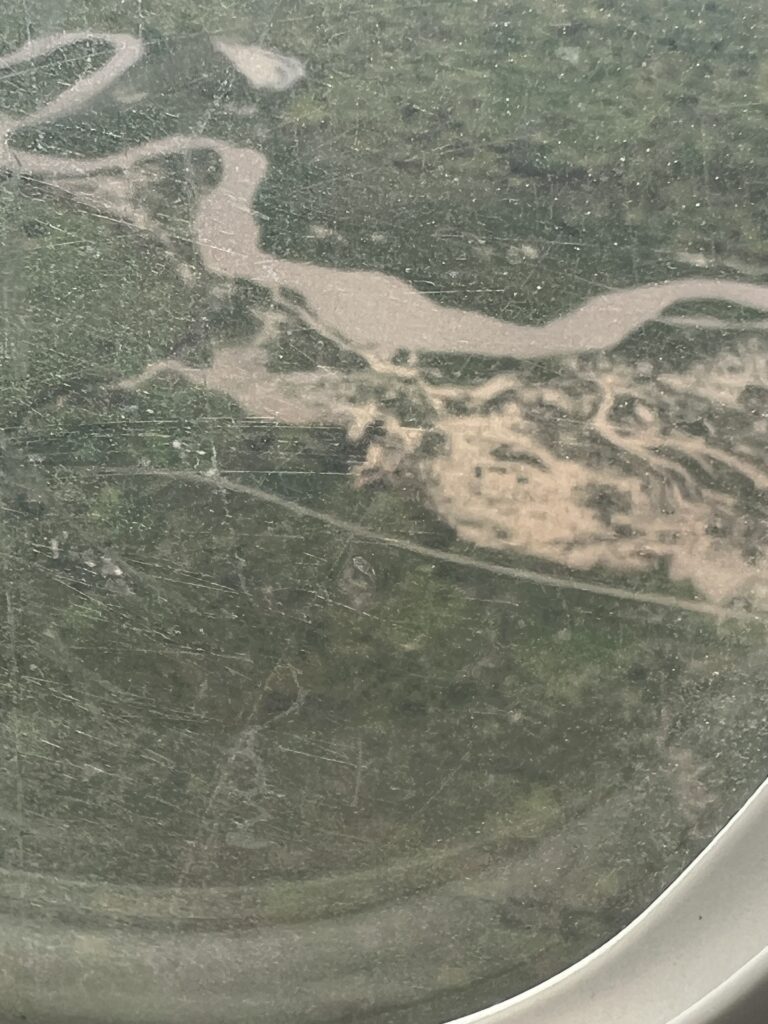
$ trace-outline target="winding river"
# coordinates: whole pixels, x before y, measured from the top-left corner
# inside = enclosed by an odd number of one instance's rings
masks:
[[[513,375],[499,375],[488,385],[463,393],[473,415],[452,416],[447,392],[420,381],[448,443],[448,453],[419,467],[429,504],[465,539],[488,548],[506,548],[576,569],[639,570],[666,560],[673,579],[690,580],[706,599],[724,607],[743,595],[763,606],[768,600],[768,565],[742,553],[751,545],[738,504],[712,480],[727,470],[748,486],[763,491],[768,483],[757,433],[740,453],[690,436],[670,425],[669,409],[656,408],[655,384],[640,386],[628,365],[580,372],[592,389],[592,404],[586,411],[556,387],[530,387]],[[71,190],[139,227],[159,233],[130,193],[143,161],[198,149],[215,152],[221,164],[220,180],[200,197],[190,230],[206,270],[224,280],[248,279],[278,295],[288,289],[304,298],[303,318],[324,335],[364,358],[372,371],[402,378],[414,372],[392,364],[398,351],[456,353],[523,359],[558,357],[567,365],[578,355],[610,352],[632,333],[683,301],[719,300],[768,312],[768,286],[736,280],[692,277],[605,292],[543,325],[522,325],[436,303],[405,282],[379,272],[342,270],[278,258],[263,249],[253,207],[269,166],[259,151],[207,136],[172,135],[93,159],[31,152],[13,144],[16,130],[70,115],[116,84],[144,55],[144,42],[128,34],[63,33],[31,41],[0,61],[0,72],[86,40],[110,46],[111,57],[28,115],[0,120],[0,167]],[[304,422],[333,419],[359,431],[382,411],[354,405],[338,373],[268,374],[260,341],[251,345],[216,349],[211,367],[197,369],[172,360],[152,365],[127,385],[136,384],[161,371],[172,371],[195,383],[226,393],[252,414]],[[545,449],[538,434],[541,408],[553,405],[632,466],[632,472]],[[254,46],[218,41],[213,46],[258,88],[288,89],[304,74],[299,61]],[[366,471],[383,474],[416,452],[422,435],[384,414],[388,439],[372,446]],[[710,381],[708,401],[735,406],[735,398],[715,389],[715,379],[733,380],[733,370],[703,359],[689,381],[667,379],[664,392],[683,401],[702,375]],[[611,420],[612,401],[628,392],[638,403],[637,420],[618,428]],[[744,349],[744,385],[768,385],[768,365]],[[588,504],[596,490],[625,509],[607,522]],[[491,409],[487,388],[515,397]],[[504,449],[516,467],[500,465],[499,450]],[[697,464],[697,476],[682,463]]]
[[[723,279],[687,278],[617,290],[591,298],[575,310],[542,326],[518,325],[477,313],[438,305],[409,285],[386,274],[367,271],[346,271],[278,259],[263,250],[253,212],[255,198],[267,171],[267,161],[258,151],[204,136],[173,135],[100,158],[69,158],[26,151],[12,145],[11,134],[18,129],[72,114],[117,82],[145,54],[142,40],[126,34],[61,33],[32,41],[0,60],[0,71],[83,41],[108,43],[115,51],[108,61],[26,116],[0,120],[0,167],[44,179],[76,178],[106,171],[126,172],[150,158],[197,149],[214,150],[223,165],[221,179],[201,201],[193,226],[197,245],[208,270],[223,277],[248,279],[262,285],[295,289],[303,294],[316,319],[331,336],[343,338],[353,350],[378,362],[386,362],[402,347],[413,351],[459,352],[520,358],[537,358],[609,350],[642,325],[661,316],[670,305],[685,301],[713,299],[751,306],[768,313],[768,286]],[[217,48],[258,86],[274,89],[289,87],[300,76],[298,61],[248,46],[220,43]]]

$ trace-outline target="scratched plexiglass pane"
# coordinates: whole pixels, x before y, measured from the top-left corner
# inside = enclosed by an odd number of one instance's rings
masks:
[[[754,0],[582,2],[289,0],[184,0],[8,3],[0,28],[1,175],[0,608],[0,936],[19,936],[11,1010],[35,1020],[128,1021],[248,1021],[436,1023],[507,997],[565,967],[613,935],[665,888],[765,776],[768,469],[768,194],[765,182],[768,22]],[[196,962],[201,996],[174,1003],[172,963]],[[235,933],[249,944],[250,970],[202,954]],[[99,989],[108,962],[123,998]]]

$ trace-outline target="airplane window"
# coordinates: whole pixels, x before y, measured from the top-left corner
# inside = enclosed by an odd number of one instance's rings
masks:
[[[768,22],[757,0],[578,0],[379,0],[97,0],[9,1],[0,31],[0,950],[0,1010],[10,1021],[183,1024],[439,1024],[515,995],[577,961],[628,925],[690,863],[768,774],[766,658],[768,602],[768,232],[766,141]]]

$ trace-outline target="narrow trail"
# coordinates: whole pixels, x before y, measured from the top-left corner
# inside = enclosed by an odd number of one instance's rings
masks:
[[[503,565],[471,556],[443,550],[376,531],[338,516],[308,507],[299,502],[275,494],[260,487],[229,480],[220,475],[206,475],[188,471],[136,468],[122,469],[96,469],[98,475],[129,477],[150,477],[195,484],[202,484],[212,488],[247,495],[300,516],[316,520],[365,541],[390,547],[423,557],[551,588],[574,590],[641,604],[652,605],[711,616],[721,620],[738,620],[756,623],[764,621],[761,616],[743,610],[726,608],[710,602],[679,598],[674,596],[584,581]]]

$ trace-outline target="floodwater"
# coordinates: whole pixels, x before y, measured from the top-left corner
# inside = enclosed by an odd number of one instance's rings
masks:
[[[10,965],[2,1010],[36,1020],[445,1021],[511,995],[564,967],[615,934],[676,876],[765,776],[765,625],[768,612],[768,269],[760,227],[764,213],[747,157],[725,156],[722,95],[705,84],[688,150],[672,112],[694,101],[668,78],[727,58],[654,9],[640,79],[657,123],[654,142],[642,112],[612,107],[603,42],[612,24],[548,14],[539,30],[521,8],[514,36],[504,6],[447,5],[433,27],[395,4],[380,17],[297,1],[281,14],[239,13],[183,34],[162,14],[21,19],[0,57],[4,386],[0,406],[3,610],[0,910]],[[615,150],[585,141],[598,102]],[[542,63],[551,95],[540,108],[529,96]],[[338,42],[345,19],[360,17],[349,49]],[[573,107],[557,90],[571,76]]]

